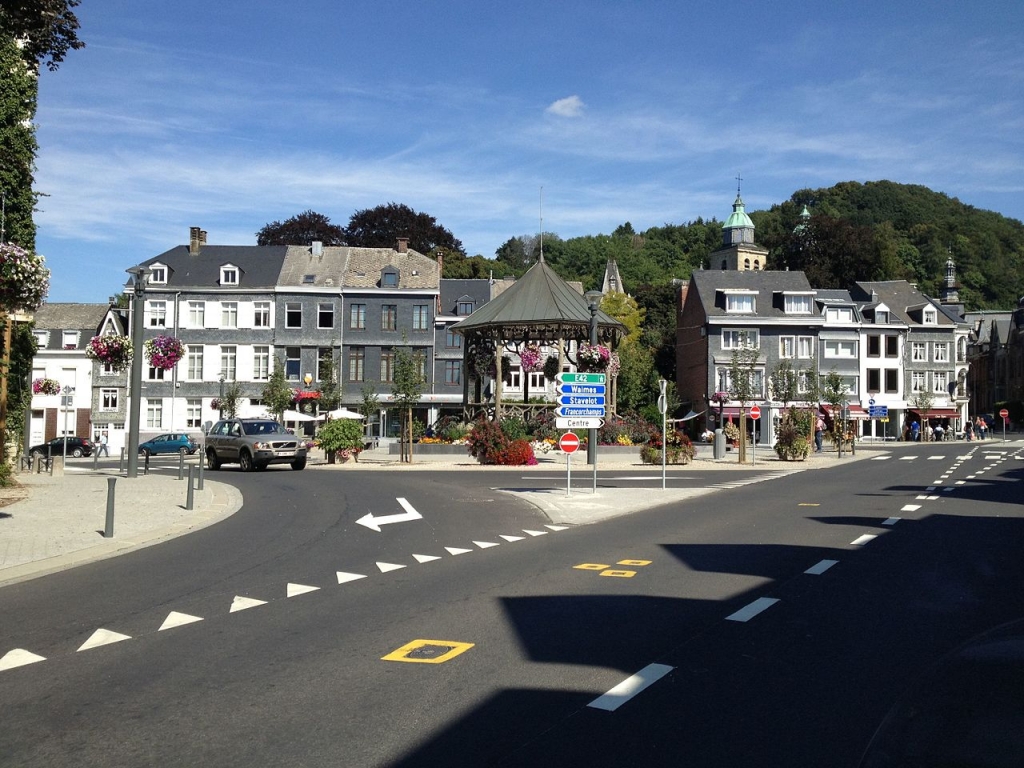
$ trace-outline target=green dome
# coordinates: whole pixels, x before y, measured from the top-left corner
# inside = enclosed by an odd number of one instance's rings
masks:
[[[725,229],[742,228],[754,229],[754,224],[750,217],[746,214],[742,198],[738,195],[733,205],[733,212],[727,220],[724,226]]]

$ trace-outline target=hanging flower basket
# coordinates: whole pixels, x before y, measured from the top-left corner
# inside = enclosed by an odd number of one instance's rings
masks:
[[[49,290],[50,271],[45,265],[44,257],[29,252],[13,244],[0,244],[0,311],[35,310],[41,306]]]
[[[145,352],[151,366],[158,369],[170,370],[181,360],[185,353],[185,348],[180,340],[171,336],[160,335],[145,341]]]
[[[131,341],[128,337],[116,335],[107,335],[103,336],[96,336],[92,338],[86,348],[86,356],[110,366],[115,371],[120,372],[126,370],[131,364],[133,353],[133,346]]]
[[[57,380],[49,378],[38,378],[32,381],[32,390],[34,394],[45,395],[56,395],[60,394],[61,386]]]
[[[212,410],[218,410],[218,411],[222,409],[222,404],[219,398],[214,397],[211,401],[210,405]]]
[[[610,351],[606,347],[599,345],[592,345],[585,343],[580,345],[577,355],[577,366],[580,371],[585,372],[605,372],[608,368],[611,355]]]
[[[522,370],[527,373],[538,371],[542,369],[544,362],[538,345],[534,344],[526,344],[519,354]]]

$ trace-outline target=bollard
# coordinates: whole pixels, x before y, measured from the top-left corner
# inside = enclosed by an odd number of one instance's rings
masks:
[[[148,475],[149,469],[149,461],[150,457],[147,452],[144,457],[144,475]]]
[[[114,534],[114,519],[115,489],[116,477],[107,477],[108,488],[106,510],[106,516],[104,534],[104,538],[112,538]]]
[[[97,472],[98,466],[99,451],[98,448],[93,452],[94,463],[93,464],[93,470]]]
[[[119,474],[125,471],[124,465],[125,459],[125,449],[123,446],[120,450],[119,469]]]
[[[198,474],[198,490],[202,491],[204,488],[204,471],[205,459],[204,455],[200,453],[198,464],[199,465]]]
[[[185,510],[193,510],[194,498],[193,475],[193,466],[189,464],[188,471],[188,485]]]
[[[185,455],[183,452],[179,452],[179,461],[178,476],[178,480],[182,480],[183,478],[184,465]]]

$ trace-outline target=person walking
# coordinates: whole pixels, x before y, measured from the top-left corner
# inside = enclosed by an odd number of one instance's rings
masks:
[[[820,413],[816,418],[815,430],[814,432],[815,452],[822,452],[823,434],[825,425]]]
[[[918,421],[914,420],[910,425],[911,435],[911,440],[915,442],[919,441],[920,435],[920,426]]]
[[[973,426],[972,422],[968,419],[965,425],[965,438],[968,442],[972,441],[973,437]]]
[[[108,436],[106,431],[103,431],[100,436],[99,443],[98,455],[103,456],[109,457]]]

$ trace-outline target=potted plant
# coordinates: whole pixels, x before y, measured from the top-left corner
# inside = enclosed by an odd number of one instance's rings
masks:
[[[724,435],[730,446],[738,446],[739,436],[740,435],[738,426],[734,423],[730,421],[725,424],[723,428]]]
[[[32,381],[32,390],[34,394],[47,395],[58,395],[61,391],[61,385],[57,380],[49,378],[38,378]]]
[[[790,406],[788,411],[784,413],[780,420],[775,450],[780,459],[787,461],[801,461],[806,459],[811,449],[811,439],[814,417],[810,411],[802,411]]]
[[[146,356],[151,366],[158,369],[170,370],[181,360],[185,353],[184,344],[177,338],[172,336],[160,335],[145,341],[144,346]]]
[[[133,354],[133,348],[132,341],[128,337],[110,334],[112,335],[95,336],[91,339],[86,348],[86,356],[110,366],[116,372],[124,371],[130,366]]]
[[[19,310],[35,310],[41,306],[49,288],[50,271],[45,265],[45,258],[10,243],[0,243],[0,313]]]
[[[358,463],[358,455],[363,449],[363,426],[360,421],[351,419],[334,419],[325,423],[320,429],[317,435],[316,442],[325,452],[329,463],[334,463],[337,458],[343,463],[352,457]]]
[[[577,355],[577,367],[582,372],[605,372],[608,367],[611,354],[608,348],[600,345],[593,345],[586,343],[580,343]]]
[[[664,442],[660,434],[654,436],[649,443],[641,448],[640,455],[642,463],[649,464],[662,464],[662,450],[665,449],[665,464],[689,464],[694,458],[695,450],[689,437],[675,429],[671,429],[667,431]]]

